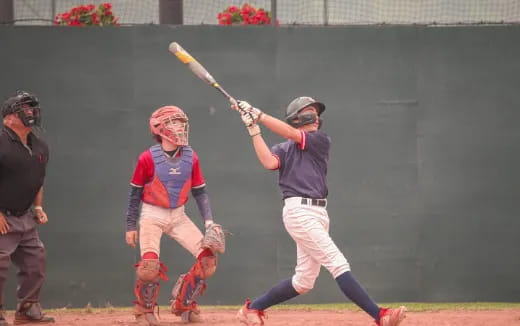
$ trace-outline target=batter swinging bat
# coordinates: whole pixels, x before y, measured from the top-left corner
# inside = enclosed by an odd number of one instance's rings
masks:
[[[189,69],[198,77],[203,81],[217,89],[217,90],[232,102],[236,103],[236,100],[230,95],[219,85],[211,74],[185,50],[176,42],[172,42],[169,46],[169,51],[177,57],[182,63],[186,64]]]

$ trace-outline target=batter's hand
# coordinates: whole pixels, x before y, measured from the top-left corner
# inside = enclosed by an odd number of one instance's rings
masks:
[[[36,221],[39,224],[44,224],[48,222],[48,217],[44,210],[40,207],[39,208],[35,208],[34,210]]]
[[[4,215],[0,211],[0,234],[2,234],[2,235],[7,233],[9,229],[9,226],[7,221]]]
[[[136,231],[127,231],[126,234],[126,243],[132,247],[134,247],[135,249],[138,239],[138,232]]]
[[[246,127],[250,127],[255,124],[255,121],[252,115],[244,112],[245,113],[241,113],[241,118],[243,122]]]
[[[238,100],[237,103],[241,113],[246,113],[250,114],[255,124],[259,119],[263,112],[259,109],[254,107],[247,102],[246,101]]]

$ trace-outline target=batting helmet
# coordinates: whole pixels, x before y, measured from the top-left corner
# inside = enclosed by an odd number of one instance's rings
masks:
[[[149,123],[151,132],[159,143],[164,138],[176,145],[181,146],[189,145],[188,144],[189,124],[187,115],[179,107],[173,106],[164,106],[152,113]]]
[[[6,100],[3,105],[2,110],[2,116],[3,118],[10,114],[17,114],[17,115],[25,126],[29,127],[38,126],[40,125],[41,119],[39,101],[35,95],[28,92],[19,90],[16,94]]]
[[[299,114],[303,109],[309,106],[314,106],[317,110],[319,117],[325,110],[325,106],[323,103],[319,102],[312,98],[307,96],[305,96],[296,98],[287,106],[286,111],[285,119],[287,123],[294,127],[300,127],[304,125],[314,123],[316,118],[311,118]]]

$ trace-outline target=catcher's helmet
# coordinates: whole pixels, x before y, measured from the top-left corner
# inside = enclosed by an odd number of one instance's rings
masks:
[[[314,106],[317,110],[319,117],[325,110],[325,106],[323,103],[319,102],[312,98],[307,96],[305,96],[296,98],[287,106],[286,111],[285,119],[287,123],[294,127],[300,127],[304,125],[314,123],[316,118],[311,118],[304,116],[299,115],[300,111],[309,106]]]
[[[188,117],[179,107],[173,106],[164,106],[152,113],[149,123],[150,129],[156,140],[159,142],[164,138],[176,145],[183,146],[188,145],[188,136],[189,130]]]
[[[3,118],[10,114],[16,114],[20,119],[24,125],[28,127],[39,126],[41,121],[40,107],[38,98],[35,95],[28,92],[19,90],[16,94],[6,100],[3,105],[2,110],[2,116]]]

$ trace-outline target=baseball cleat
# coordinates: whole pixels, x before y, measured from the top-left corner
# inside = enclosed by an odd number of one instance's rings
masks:
[[[186,311],[181,314],[181,321],[184,323],[199,323],[204,321],[200,315],[201,314],[194,311]]]
[[[140,326],[159,326],[160,324],[156,317],[154,313],[151,313],[147,312],[149,313],[144,313],[135,316],[136,318],[136,324]]]
[[[400,308],[395,309],[385,308],[381,308],[380,315],[380,319],[379,323],[375,323],[379,326],[398,326],[406,316],[406,308],[403,306],[398,307]]]
[[[256,325],[264,325],[264,323],[263,319],[265,316],[265,314],[263,310],[259,310],[251,309],[249,307],[251,303],[249,299],[246,299],[246,301],[244,305],[238,312],[236,316],[236,319],[240,322],[244,324],[249,326]]]

